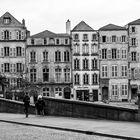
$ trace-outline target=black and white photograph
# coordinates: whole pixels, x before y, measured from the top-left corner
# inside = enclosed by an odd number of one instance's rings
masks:
[[[140,140],[140,0],[39,0],[0,0],[0,140]]]

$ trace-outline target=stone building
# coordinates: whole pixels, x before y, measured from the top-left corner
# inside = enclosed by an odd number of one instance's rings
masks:
[[[129,35],[129,59],[128,59],[130,63],[129,67],[130,67],[130,94],[131,92],[130,97],[133,101],[134,100],[137,98],[137,94],[140,90],[140,19],[133,21],[129,23],[128,23],[127,27]]]
[[[27,30],[25,25],[25,21],[23,18],[22,23],[20,22],[11,15],[10,13],[6,12],[5,14],[0,17],[0,70],[1,74],[7,78],[9,83],[9,87],[8,88],[9,92],[20,92],[21,86],[21,76],[24,72],[25,68],[25,54],[26,44]]]
[[[71,93],[72,82],[71,77],[71,42],[70,35],[66,33],[58,34],[52,32],[47,30],[44,31],[39,33],[31,36],[27,39],[27,48],[26,52],[27,70],[28,68],[27,76],[31,86],[29,88],[29,92],[35,94],[42,94],[43,96],[47,96],[59,98],[63,98],[70,99],[72,98]]]
[[[99,34],[100,38],[99,43],[99,49],[100,69],[100,88],[102,95],[102,100],[121,101],[127,101],[130,99],[130,95],[128,91],[129,80],[128,65],[128,33],[126,28],[111,24],[109,24],[99,29]]]
[[[75,26],[71,32],[72,40],[72,59],[73,79],[73,89],[74,99],[79,100],[92,101],[96,101],[100,100],[99,89],[99,70],[98,51],[98,35],[97,31],[94,30],[88,25],[83,21],[82,21],[77,25]]]

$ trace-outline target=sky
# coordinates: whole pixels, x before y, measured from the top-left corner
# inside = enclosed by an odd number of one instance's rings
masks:
[[[24,17],[27,29],[31,32],[31,35],[47,30],[57,33],[65,33],[66,31],[66,27],[65,25],[68,18],[71,22],[71,29],[73,29],[80,21],[84,21],[90,26],[94,29],[97,30],[101,27],[102,27],[110,23],[115,24],[121,26],[123,26],[132,21],[140,18],[140,0],[0,0],[0,16],[1,16],[6,12],[10,12],[15,18],[21,22]]]

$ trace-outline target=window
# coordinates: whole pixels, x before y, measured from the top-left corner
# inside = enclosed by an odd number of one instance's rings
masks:
[[[87,44],[83,44],[82,48],[83,54],[89,54],[89,45]]]
[[[94,84],[98,84],[98,76],[95,72],[92,76],[92,83]]]
[[[43,96],[49,96],[50,92],[49,88],[45,87],[44,89],[43,87]]]
[[[126,42],[126,36],[123,35],[122,38],[122,42]]]
[[[68,39],[65,39],[65,45],[68,45]]]
[[[104,44],[107,40],[107,37],[106,36],[102,36],[102,41]]]
[[[85,58],[83,61],[83,70],[88,70],[89,68],[89,63],[88,59]]]
[[[79,40],[79,35],[77,34],[74,35],[74,40]]]
[[[88,85],[89,83],[89,75],[88,74],[84,74],[83,77],[83,83],[84,85]]]
[[[31,68],[30,71],[30,82],[36,82],[36,69],[35,68]]]
[[[22,63],[16,63],[16,68],[17,72],[22,72]]]
[[[48,82],[49,80],[49,69],[47,68],[43,68],[43,82]]]
[[[80,60],[76,58],[75,60],[74,58],[74,68],[75,70],[79,70],[80,68]]]
[[[102,49],[102,59],[107,59],[107,49]]]
[[[127,50],[126,49],[122,49],[122,59],[126,59],[127,57]]]
[[[92,62],[92,69],[94,70],[98,69],[97,63],[97,59],[93,59]]]
[[[55,61],[57,62],[61,62],[61,52],[60,51],[56,51],[55,54]]]
[[[22,56],[22,48],[20,47],[16,47],[16,56]]]
[[[34,39],[31,39],[31,44],[34,45]]]
[[[92,36],[92,40],[95,41],[97,41],[97,34],[93,34]]]
[[[125,84],[123,85],[121,85],[122,91],[122,96],[126,96],[128,93],[127,94],[128,90],[128,86]]]
[[[118,86],[116,85],[112,85],[112,94],[113,96],[117,96],[118,94]]]
[[[61,82],[61,68],[56,68],[55,70],[55,74],[56,82]]]
[[[8,47],[4,47],[4,56],[9,56],[10,54],[10,48]]]
[[[132,46],[136,46],[136,38],[131,38],[131,42],[132,44],[131,43]]]
[[[47,43],[47,39],[45,37],[44,39],[44,45],[48,44]]]
[[[93,54],[98,52],[98,48],[97,44],[92,44],[91,47],[91,53]]]
[[[60,42],[59,39],[56,39],[56,43],[58,46]]]
[[[128,66],[124,65],[122,66],[121,67],[122,74],[120,75],[123,77],[127,77],[127,67]]]
[[[112,36],[112,42],[116,42],[116,36]]]
[[[65,68],[64,71],[64,76],[65,82],[70,82],[70,69],[69,68]]]
[[[48,62],[48,52],[45,50],[43,53],[43,61]]]
[[[116,59],[117,57],[117,49],[112,49],[112,59]]]
[[[136,31],[134,26],[133,28],[132,26],[132,32],[134,33]]]
[[[69,51],[65,51],[64,54],[64,62],[69,62],[70,60],[70,58]]]
[[[112,77],[117,77],[118,75],[118,69],[117,65],[112,65]]]
[[[88,40],[88,34],[83,34],[83,40],[86,41]]]
[[[57,87],[59,88],[55,88],[55,97],[63,96],[62,95],[62,88]]]
[[[8,63],[4,63],[4,72],[10,72],[10,64]]]
[[[16,39],[19,40],[23,40],[24,38],[24,32],[22,31],[16,31]]]
[[[10,32],[7,30],[5,30],[4,33],[4,40],[7,40],[11,39],[11,32]]]
[[[136,52],[131,52],[131,55],[132,61],[136,61]]]
[[[103,78],[107,78],[108,74],[107,67],[108,66],[104,65],[102,67],[102,76]]]
[[[9,17],[4,17],[3,19],[3,23],[6,24],[10,24],[11,20],[11,18]]]
[[[74,77],[74,83],[75,85],[79,85],[80,83],[80,75],[79,74],[75,74]]]
[[[74,54],[80,54],[80,48],[79,44],[75,44],[74,47]]]
[[[30,62],[36,62],[36,53],[37,52],[34,51],[30,52]]]
[[[17,88],[21,88],[22,79],[21,78],[17,78]]]

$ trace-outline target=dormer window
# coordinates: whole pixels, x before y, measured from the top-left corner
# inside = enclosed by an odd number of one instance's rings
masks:
[[[134,33],[136,31],[134,26],[133,28],[132,26],[132,32]]]
[[[3,19],[3,23],[6,24],[10,24],[11,18],[9,17],[4,17]]]

